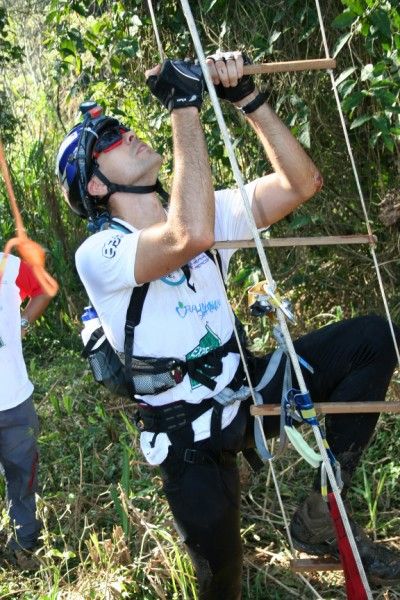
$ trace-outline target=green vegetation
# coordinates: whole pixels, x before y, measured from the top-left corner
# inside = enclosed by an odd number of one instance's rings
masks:
[[[41,496],[38,508],[45,525],[40,571],[29,576],[10,569],[0,571],[0,598],[73,599],[135,598],[139,600],[195,598],[192,568],[176,535],[160,487],[158,472],[145,465],[125,406],[95,386],[80,355],[79,317],[86,300],[74,269],[74,251],[86,235],[85,226],[66,209],[53,175],[55,151],[65,131],[78,119],[78,105],[84,99],[93,98],[122,119],[167,156],[162,177],[167,187],[172,177],[169,119],[150,97],[144,82],[143,70],[159,60],[146,2],[137,0],[27,0],[0,1],[0,136],[5,146],[17,197],[29,235],[48,249],[48,269],[60,282],[60,293],[26,342],[25,354],[36,389],[35,398],[41,420]],[[393,318],[400,320],[398,243],[400,127],[400,12],[396,0],[330,0],[321,4],[330,49],[336,54],[338,91],[350,130],[350,137],[374,233],[378,236],[377,252]],[[277,74],[260,80],[276,110],[307,148],[325,177],[324,191],[273,229],[273,236],[339,235],[366,231],[328,75],[323,72],[291,74]],[[300,319],[294,335],[349,315],[383,311],[371,258],[363,246],[270,249],[271,268],[282,290],[292,299]],[[203,0],[191,2],[206,52],[236,48],[244,49],[258,62],[322,57],[323,48],[313,0],[255,0],[251,4],[234,0]],[[288,571],[289,551],[269,471],[254,478],[243,463],[243,538],[246,544],[244,598],[254,600],[314,597],[304,583]],[[400,427],[394,416],[384,418],[358,478],[351,500],[359,521],[379,539],[388,539],[399,546],[400,502],[399,488]],[[257,351],[271,344],[267,320],[252,320],[246,311],[246,287],[262,277],[254,250],[238,252],[229,287],[232,302],[242,318]],[[180,58],[194,53],[178,0],[153,2],[166,55]],[[250,180],[264,171],[264,160],[256,139],[233,109],[224,106],[244,177]],[[291,451],[276,466],[287,513],[292,513],[300,497],[293,490],[306,490],[313,474]],[[216,186],[234,183],[211,106],[206,101],[203,116]],[[341,575],[318,575],[311,579],[323,599],[344,599]],[[3,243],[13,235],[13,224],[4,188],[0,180],[0,239]],[[399,598],[400,590],[378,591],[375,598]],[[8,531],[4,513],[1,528]]]

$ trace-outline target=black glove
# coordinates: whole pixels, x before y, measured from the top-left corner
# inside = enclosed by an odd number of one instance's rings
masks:
[[[236,102],[241,100],[247,96],[255,90],[255,86],[253,78],[251,75],[244,75],[238,82],[235,87],[225,87],[221,84],[216,85],[215,87],[217,95],[220,99],[226,100],[232,102]],[[251,60],[246,54],[242,53],[243,61],[244,65],[252,64]]]
[[[163,64],[159,75],[153,75],[147,78],[146,83],[151,91],[170,112],[176,108],[182,108],[194,106],[200,109],[202,103],[205,84],[203,74],[200,66],[190,61],[176,60],[173,61],[168,59]]]

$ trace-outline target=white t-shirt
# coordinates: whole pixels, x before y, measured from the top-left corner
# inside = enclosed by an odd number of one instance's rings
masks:
[[[0,411],[11,409],[25,401],[32,393],[34,388],[28,377],[22,351],[20,306],[21,302],[20,291],[16,283],[21,263],[19,258],[9,254],[6,263],[5,271],[0,286]],[[4,254],[0,253],[0,262]]]
[[[190,262],[190,284],[196,290],[191,289],[181,268],[150,284],[139,324],[135,329],[133,354],[137,356],[160,357],[173,357],[184,360],[200,356],[227,342],[233,333],[232,318],[226,300],[225,291],[216,264],[203,252]],[[79,275],[97,312],[107,337],[117,351],[123,352],[125,319],[133,287],[137,285],[134,276],[134,269],[137,245],[140,232],[124,221],[113,219],[114,223],[120,223],[132,233],[112,228],[100,232],[90,237],[81,245],[76,254],[76,264]],[[222,359],[223,367],[222,374],[215,378],[216,386],[213,391],[193,380],[187,374],[179,385],[159,394],[142,396],[147,404],[158,406],[181,400],[196,404],[215,395],[226,387],[233,378],[239,363],[239,354],[231,353]],[[248,239],[252,237],[246,220],[241,196],[239,190],[223,190],[215,192],[216,206],[215,240]],[[165,434],[158,434],[154,448],[148,448],[148,440],[153,438],[155,434],[145,432],[141,437],[141,445],[147,459],[153,464],[157,464],[165,453],[169,442]],[[193,422],[196,441],[210,436],[211,409]],[[224,409],[222,417],[223,429],[231,422],[238,411],[239,405],[238,400]],[[220,250],[223,271],[226,276],[229,261],[235,250]],[[247,195],[252,202],[257,180],[246,186]]]

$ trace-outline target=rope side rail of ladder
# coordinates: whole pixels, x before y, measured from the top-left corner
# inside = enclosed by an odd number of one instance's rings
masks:
[[[347,150],[349,157],[364,217],[365,226],[369,235],[372,235],[372,230],[363,191],[361,185],[356,164],[353,153],[343,111],[341,104],[333,71],[332,69],[327,69],[330,79],[339,117],[342,128]],[[384,287],[380,269],[376,253],[374,248],[371,244],[370,250],[374,265],[380,291],[383,303],[399,366],[400,366],[400,352],[394,330],[389,307]],[[326,59],[330,59],[330,51],[328,45],[321,8],[319,0],[315,0],[315,5],[317,12]]]

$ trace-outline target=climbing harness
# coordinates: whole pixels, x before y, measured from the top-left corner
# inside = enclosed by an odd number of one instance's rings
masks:
[[[164,357],[158,358],[133,355],[134,335],[135,327],[139,325],[145,300],[151,283],[147,283],[133,289],[126,314],[124,352],[114,350],[107,338],[102,327],[98,327],[92,332],[81,355],[88,359],[91,370],[95,380],[103,385],[110,391],[119,396],[128,397],[136,403],[136,395],[149,395],[161,393],[178,385],[186,375],[195,381],[211,390],[215,389],[216,383],[213,379],[222,373],[222,359],[229,353],[238,353],[236,338],[233,334],[227,342],[197,358],[192,358],[185,361],[174,357]],[[238,399],[237,394],[234,398],[230,392],[220,393],[215,396],[221,405],[227,405]],[[103,224],[103,229],[109,228],[118,229],[129,235],[131,231],[112,219]],[[241,372],[237,371],[235,378],[241,381]],[[242,400],[249,395],[242,393]],[[207,257],[212,260],[210,253],[206,252]],[[190,275],[186,275],[189,287]],[[130,361],[125,359],[131,357]]]

